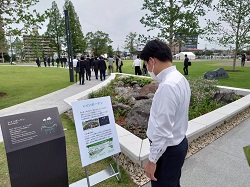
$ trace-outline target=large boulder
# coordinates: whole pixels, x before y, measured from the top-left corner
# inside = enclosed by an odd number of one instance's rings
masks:
[[[225,92],[221,93],[215,93],[215,94],[213,98],[214,99],[215,99],[217,103],[222,103],[220,102],[226,103],[230,103],[234,101],[236,94],[233,92]]]
[[[155,81],[151,83],[147,85],[146,85],[141,89],[139,93],[141,94],[139,95],[147,95],[151,93],[153,93],[153,95],[156,91],[158,87],[159,83]]]
[[[135,105],[133,106],[131,110],[128,114],[126,118],[126,120],[129,125],[133,125],[138,126],[147,127],[149,115],[150,114],[150,110],[152,103],[152,99],[148,99],[144,100],[141,100],[137,101]]]

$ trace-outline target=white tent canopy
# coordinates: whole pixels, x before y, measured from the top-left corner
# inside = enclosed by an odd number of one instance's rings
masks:
[[[180,53],[176,55],[176,58],[180,60],[184,60],[185,58],[185,54],[187,54],[187,56],[190,60],[194,60],[196,57],[194,53],[190,52],[180,52]]]

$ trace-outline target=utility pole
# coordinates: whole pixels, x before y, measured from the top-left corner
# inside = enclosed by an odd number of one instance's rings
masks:
[[[68,58],[70,79],[70,82],[74,82],[74,75],[73,66],[72,49],[72,40],[71,36],[70,25],[69,12],[68,10],[64,10],[65,16],[66,33],[67,44]]]

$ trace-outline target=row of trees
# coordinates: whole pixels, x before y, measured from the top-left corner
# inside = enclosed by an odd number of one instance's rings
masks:
[[[84,36],[81,25],[73,4],[70,0],[65,0],[65,3],[63,9],[67,9],[69,12],[70,24],[72,40],[72,50],[73,54],[84,53],[88,49],[92,50],[93,53],[96,57],[104,53],[114,53],[111,45],[112,41],[109,37],[109,34],[105,33],[101,31],[94,32],[89,32]],[[52,6],[49,13],[49,23],[47,26],[47,30],[45,35],[53,39],[53,46],[56,47],[58,56],[61,56],[62,46],[66,46],[65,37],[65,22],[63,13],[60,13],[59,9],[55,1],[53,1]]]
[[[210,0],[145,0],[141,9],[149,11],[140,21],[144,26],[150,28],[147,30],[159,29],[158,37],[169,40],[168,42],[171,49],[176,38],[174,37],[179,34],[183,36],[190,37],[199,35],[204,37],[209,41],[216,42],[221,45],[225,46],[230,45],[234,45],[235,50],[233,66],[233,71],[235,68],[237,53],[243,48],[250,44],[250,0],[220,0],[216,1]],[[218,16],[217,20],[206,19],[207,23],[207,27],[201,28],[199,22],[199,18],[205,16],[207,12],[206,9],[209,11],[213,10]],[[181,39],[185,41],[185,37]]]
[[[215,1],[211,0],[145,0],[141,8],[147,12],[140,21],[148,30],[159,29],[158,38],[167,39],[171,49],[176,39],[175,36],[179,34],[187,37],[198,36],[202,36],[210,41],[216,41],[223,45],[234,45],[235,56],[233,66],[233,70],[235,70],[236,55],[240,49],[244,48],[246,44],[249,44],[250,36],[249,37],[250,27],[250,5],[249,7],[250,0],[219,0]],[[0,15],[6,15],[1,19],[7,31],[6,35],[13,35],[28,32],[29,29],[42,22],[49,17],[50,18],[46,35],[53,38],[53,44],[56,48],[59,56],[62,48],[65,44],[64,34],[65,30],[63,14],[61,14],[55,1],[52,4],[52,8],[41,15],[34,10],[30,13],[30,8],[40,0],[27,0],[23,1],[9,0],[1,1],[0,11]],[[89,32],[84,37],[79,20],[71,0],[65,0],[64,9],[68,9],[71,22],[72,41],[73,53],[81,52],[85,51],[88,47],[93,51],[95,55],[99,55],[105,52],[112,51],[111,43],[113,43],[108,34],[98,31],[95,33]],[[134,51],[134,46],[133,42],[144,42],[149,38],[142,35],[137,39],[137,33],[130,33],[126,38],[126,47],[130,51]],[[207,19],[207,26],[203,28],[200,27],[199,18],[205,16],[207,12],[205,9],[215,11],[218,15],[218,20],[213,20]],[[10,24],[15,23],[23,23],[23,29],[12,29]],[[4,39],[4,34],[0,31],[0,41]]]
[[[12,41],[7,42],[6,37],[11,36],[17,36],[23,34],[31,33],[30,28],[39,27],[48,17],[49,21],[44,37],[52,39],[49,47],[56,50],[57,55],[61,56],[66,46],[65,33],[65,25],[64,12],[61,13],[55,1],[52,2],[52,7],[44,12],[44,14],[39,14],[34,10],[30,12],[31,7],[36,4],[40,0],[27,0],[23,2],[17,2],[14,0],[6,0],[1,3],[0,10],[0,15],[8,15],[0,20],[3,25],[5,29],[5,33],[0,31],[0,49],[8,48],[11,46],[6,44],[11,42],[12,52],[23,58],[24,53],[23,48],[23,43],[18,36]],[[90,32],[84,36],[81,25],[73,4],[70,0],[65,0],[63,8],[69,11],[70,24],[72,40],[72,50],[73,54],[84,53],[88,49],[92,50],[94,55],[98,56],[104,53],[109,53],[111,56],[114,52],[111,45],[112,41],[107,33],[100,31],[94,32],[96,33]],[[43,54],[40,54],[42,50],[38,43],[36,43],[34,49],[37,56],[41,56]],[[22,23],[23,27],[22,29],[12,29],[10,25],[12,23],[17,24]]]

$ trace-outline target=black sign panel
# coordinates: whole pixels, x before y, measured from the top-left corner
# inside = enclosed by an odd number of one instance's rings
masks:
[[[52,108],[44,110],[31,112],[20,114],[8,116],[0,118],[0,122],[2,130],[6,151],[7,153],[28,147],[45,142],[62,137],[64,137],[64,134],[61,122],[57,108]]]
[[[51,187],[64,187],[68,186],[67,162],[66,157],[66,147],[64,133],[62,125],[57,108],[48,109],[13,115],[0,118],[0,123],[3,135],[7,155],[11,184],[12,187],[31,187],[35,186],[38,187],[42,186]]]
[[[207,79],[211,80],[225,78],[229,78],[228,74],[227,73],[224,68],[219,68],[213,71],[209,71],[204,74],[204,78]]]

